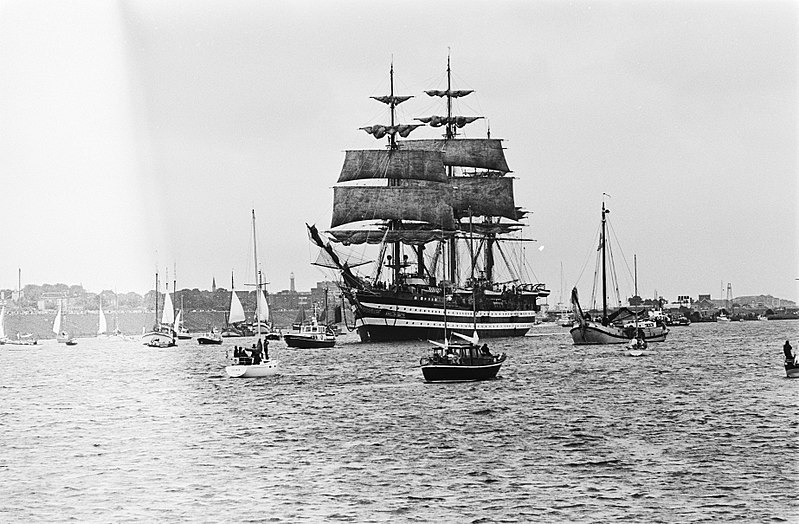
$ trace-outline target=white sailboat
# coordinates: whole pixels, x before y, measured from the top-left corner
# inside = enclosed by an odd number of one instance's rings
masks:
[[[175,316],[174,326],[175,328],[177,338],[183,340],[191,339],[192,337],[188,330],[184,325],[183,313],[185,309],[182,302],[182,296],[181,298],[181,308],[177,312]]]
[[[106,318],[102,308],[102,303],[100,303],[99,311],[98,328],[98,335],[105,335],[108,331]]]
[[[225,370],[229,377],[234,378],[254,378],[277,374],[278,372],[278,362],[274,359],[269,358],[268,353],[266,349],[264,358],[262,359],[256,355],[255,358],[238,356],[234,356],[233,364],[226,366]],[[253,209],[252,214],[253,240],[253,251],[255,263],[256,291],[258,298],[256,299],[256,322],[257,352],[260,352],[266,342],[261,340],[260,322],[257,320],[261,318],[260,311],[262,287],[258,266],[255,219],[255,213]],[[238,307],[242,308],[240,302]],[[235,291],[233,295],[235,298]]]
[[[62,302],[59,301],[58,311],[53,324],[52,330],[56,335],[57,342],[66,344],[67,345],[73,345],[77,344],[70,333],[63,329],[64,317],[62,310]]]
[[[232,284],[231,291],[231,300],[227,322],[227,327],[222,333],[222,337],[240,337],[244,335],[237,329],[236,324],[245,322],[246,318],[243,307]]]
[[[168,291],[165,295],[165,305],[160,324],[158,318],[159,309],[158,299],[159,281],[157,272],[156,271],[155,302],[155,324],[152,330],[148,332],[144,332],[142,336],[142,344],[154,347],[171,347],[176,345],[175,333],[170,324],[174,322],[174,312],[172,308],[172,303]]]
[[[0,344],[4,344],[7,340],[4,324],[5,316],[5,306],[2,306],[2,309],[0,309]]]

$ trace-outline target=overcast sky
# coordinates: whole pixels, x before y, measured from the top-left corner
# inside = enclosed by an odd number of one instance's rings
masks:
[[[386,121],[384,107],[368,97],[388,93],[388,69],[393,56],[398,94],[417,95],[401,106],[402,121],[443,111],[421,91],[445,87],[446,57],[450,50],[455,88],[476,90],[464,103],[464,113],[488,117],[492,137],[505,139],[506,156],[516,178],[516,204],[531,210],[529,235],[539,242],[526,255],[537,276],[559,296],[562,264],[566,287],[573,285],[593,250],[604,191],[614,229],[628,262],[637,254],[640,293],[644,296],[710,293],[716,299],[729,281],[735,295],[763,293],[796,300],[799,269],[797,242],[797,3],[770,1],[599,1],[317,2],[287,1],[32,1],[0,1],[0,165],[2,179],[0,288],[16,288],[18,267],[24,283],[81,283],[89,290],[145,291],[152,288],[155,268],[177,268],[178,287],[210,288],[212,277],[227,287],[233,268],[239,282],[252,282],[250,209],[257,211],[259,256],[273,291],[288,288],[291,271],[302,290],[325,277],[309,263],[316,256],[305,233],[305,221],[329,227],[333,187],[347,149],[383,146],[357,127]],[[468,136],[485,136],[486,121],[478,121]],[[416,130],[414,138],[438,136],[440,130]],[[581,293],[590,293],[590,274],[580,279]]]

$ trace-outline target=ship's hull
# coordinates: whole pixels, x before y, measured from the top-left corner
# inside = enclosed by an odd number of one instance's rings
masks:
[[[367,299],[358,299],[354,308],[355,316],[355,327],[362,341],[385,341],[443,339],[446,333],[456,332],[471,335],[476,328],[480,338],[524,336],[535,323],[535,311],[498,309],[488,311],[478,310],[475,316],[470,308],[447,308],[446,313],[442,304],[409,300],[392,300],[388,297],[371,297]]]
[[[570,331],[572,337],[575,345],[625,344],[632,340],[634,332],[623,328],[611,325],[607,326],[593,322],[589,322],[584,326],[575,325]],[[642,333],[644,339],[648,342],[660,342],[665,341],[668,330],[659,326],[657,327],[644,327],[638,328]]]

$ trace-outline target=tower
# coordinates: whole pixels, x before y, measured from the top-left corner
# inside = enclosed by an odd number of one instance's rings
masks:
[[[291,272],[290,275],[290,292],[291,294],[295,294],[296,293],[295,286],[295,277],[293,272]]]

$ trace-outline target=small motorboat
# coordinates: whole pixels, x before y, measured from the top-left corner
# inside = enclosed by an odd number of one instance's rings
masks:
[[[313,321],[312,323],[302,325],[299,332],[284,334],[283,338],[288,347],[305,349],[318,348],[331,348],[335,346],[336,341],[336,337],[334,333],[329,327]]]
[[[218,330],[214,329],[209,332],[197,336],[197,342],[202,345],[218,345],[222,344],[222,337]]]
[[[431,357],[423,357],[419,360],[424,379],[429,382],[481,381],[495,378],[507,357],[505,353],[497,355],[491,354],[486,344],[480,345],[457,333],[453,333],[466,339],[462,342],[446,341],[442,343],[430,341],[434,345]]]

